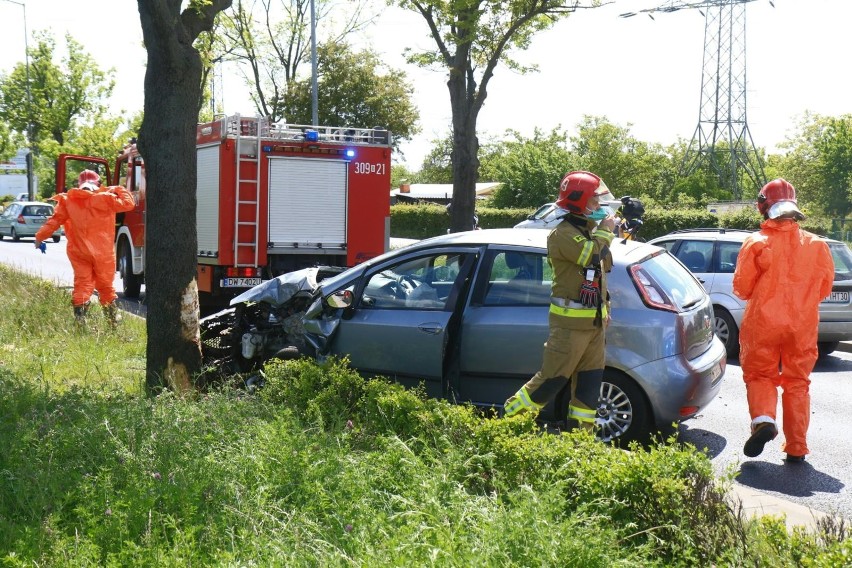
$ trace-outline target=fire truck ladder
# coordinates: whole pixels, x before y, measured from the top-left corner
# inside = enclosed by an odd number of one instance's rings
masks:
[[[262,134],[260,130],[265,121],[261,117],[245,118],[236,116],[236,131],[235,142],[236,164],[235,180],[236,186],[234,241],[234,266],[239,267],[256,267],[259,263],[260,180],[260,163]],[[252,241],[246,241],[244,234],[253,233],[254,237]]]

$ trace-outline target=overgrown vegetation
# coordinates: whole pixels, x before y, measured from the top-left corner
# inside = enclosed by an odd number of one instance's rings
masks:
[[[74,331],[66,292],[0,267],[0,286],[4,291],[4,316],[0,322],[0,558],[5,566],[57,565],[450,566],[848,566],[852,546],[843,529],[827,524],[819,533],[788,532],[781,519],[748,520],[724,501],[725,484],[717,482],[705,455],[671,440],[651,448],[626,451],[599,444],[584,433],[546,434],[529,418],[496,419],[380,380],[364,380],[339,360],[320,365],[306,360],[281,362],[266,367],[267,385],[255,394],[227,390],[182,399],[168,393],[152,399],[143,395],[144,326],[128,317],[115,336],[94,316],[86,332]]]

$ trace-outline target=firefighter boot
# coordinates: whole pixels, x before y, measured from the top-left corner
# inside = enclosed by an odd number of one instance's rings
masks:
[[[86,323],[86,318],[88,310],[88,303],[81,305],[74,305],[73,308],[75,320],[76,325],[81,328],[85,327]]]
[[[106,318],[110,326],[114,328],[118,325],[122,318],[116,305],[115,302],[113,302],[103,307],[103,311]]]
[[[765,444],[772,440],[777,436],[778,430],[774,423],[770,422],[762,422],[754,425],[751,435],[744,445],[744,454],[749,457],[756,457],[761,454],[764,448]]]

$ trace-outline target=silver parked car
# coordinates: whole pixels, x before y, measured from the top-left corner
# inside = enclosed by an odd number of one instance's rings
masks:
[[[382,375],[409,386],[422,385],[430,396],[497,408],[539,369],[547,336],[552,272],[546,258],[547,230],[495,229],[443,235],[401,248],[324,279],[316,268],[286,274],[257,286],[232,301],[232,308],[202,319],[202,339],[207,365],[230,366],[230,371],[249,371],[267,358],[306,354],[313,357],[348,356],[352,366],[365,374]],[[713,333],[711,301],[699,282],[664,249],[635,242],[613,242],[614,268],[608,280],[612,299],[612,320],[607,331],[606,367],[597,415],[603,440],[645,440],[653,432],[691,417],[709,404],[719,391],[726,364],[724,347]],[[541,418],[549,422],[565,421],[570,396],[566,388],[542,412]]]
[[[680,260],[701,281],[711,297],[714,308],[715,332],[724,343],[729,357],[737,357],[739,353],[739,333],[746,302],[733,295],[733,277],[739,252],[744,239],[754,231],[720,228],[702,228],[676,231],[648,242],[666,248]],[[829,354],[837,349],[839,342],[852,340],[852,303],[849,298],[852,293],[852,253],[846,243],[826,238],[835,266],[835,277],[831,295],[820,304],[820,318],[817,347],[821,356]]]
[[[33,237],[45,223],[49,217],[53,215],[54,209],[52,205],[41,202],[17,201],[9,204],[0,216],[0,240],[8,235],[14,241],[19,241],[21,237]],[[62,232],[59,228],[52,236],[53,242],[59,242]]]

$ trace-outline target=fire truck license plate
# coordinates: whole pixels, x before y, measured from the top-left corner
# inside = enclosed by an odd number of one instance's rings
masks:
[[[838,292],[836,291],[831,293],[829,297],[823,303],[849,303],[849,292],[845,291]]]
[[[225,278],[221,280],[221,287],[253,287],[261,284],[262,280],[261,278]]]

